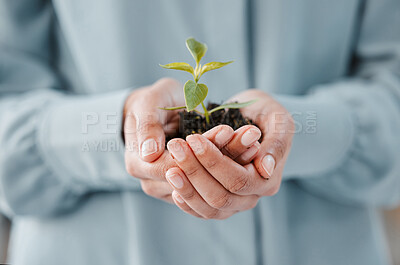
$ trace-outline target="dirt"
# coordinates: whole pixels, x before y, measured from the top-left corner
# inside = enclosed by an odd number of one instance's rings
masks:
[[[179,131],[176,137],[185,139],[187,135],[196,134],[201,134],[211,129],[216,126],[223,124],[229,125],[235,130],[241,127],[241,126],[253,124],[252,120],[245,117],[241,114],[240,109],[229,109],[227,110],[223,109],[213,112],[210,116],[210,122],[211,123],[207,124],[205,117],[193,111],[190,112],[184,111],[179,112],[180,119],[179,124]],[[219,106],[219,104],[209,103],[207,107],[208,110],[212,109]]]

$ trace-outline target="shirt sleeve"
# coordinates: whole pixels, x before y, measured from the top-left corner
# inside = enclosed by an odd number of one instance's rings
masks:
[[[349,77],[334,83],[315,87],[309,95],[298,97],[278,96],[278,100],[293,114],[297,127],[292,149],[284,175],[284,179],[296,181],[301,187],[318,196],[341,203],[392,207],[399,203],[400,199],[400,52],[400,32],[397,25],[400,25],[400,2],[393,0],[384,0],[380,1],[367,1],[358,42],[356,46],[354,71]]]
[[[54,21],[51,1],[28,0],[0,1],[0,177],[0,198],[2,207],[13,214],[24,215],[50,215],[72,209],[91,191],[110,191],[139,188],[139,183],[126,173],[124,163],[124,146],[120,136],[121,114],[124,101],[130,91],[124,90],[98,95],[72,95],[64,93],[63,84],[52,66],[52,38],[51,31]]]

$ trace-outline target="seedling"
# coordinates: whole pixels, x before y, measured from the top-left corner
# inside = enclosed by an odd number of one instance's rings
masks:
[[[195,69],[190,64],[182,62],[172,63],[160,66],[167,69],[171,69],[189,72],[193,76],[193,80],[189,80],[185,83],[184,88],[185,106],[161,108],[165,110],[171,110],[186,109],[188,111],[194,111],[204,116],[208,125],[210,122],[210,114],[218,110],[231,108],[233,109],[241,108],[250,105],[256,101],[256,100],[240,103],[227,103],[210,110],[205,107],[204,102],[208,93],[208,87],[204,84],[199,83],[201,76],[207,72],[221,68],[233,62],[234,61],[224,62],[210,62],[203,65],[199,63],[206,53],[207,49],[207,45],[197,41],[193,38],[188,38],[186,41],[186,46],[196,62]],[[195,109],[200,105],[202,106],[204,112],[201,112]]]

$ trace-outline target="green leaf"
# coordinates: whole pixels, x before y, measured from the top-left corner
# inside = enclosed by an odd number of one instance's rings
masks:
[[[209,111],[209,113],[212,113],[219,110],[227,108],[230,109],[236,109],[245,107],[250,105],[259,100],[257,99],[249,101],[240,103],[235,102],[233,103],[227,103],[219,106]]]
[[[194,74],[194,70],[192,66],[187,63],[182,62],[178,62],[176,63],[172,63],[164,65],[159,64],[161,65],[160,66],[166,69],[171,69],[185,71],[191,73],[192,75]]]
[[[207,50],[208,49],[206,44],[197,41],[193,38],[188,38],[186,41],[186,45],[188,49],[192,55],[195,60],[198,65],[200,61],[205,54]]]
[[[180,106],[178,107],[168,107],[162,108],[164,107],[159,107],[159,109],[166,110],[174,110],[183,109],[187,107],[185,106]]]
[[[227,62],[211,62],[206,64],[202,67],[200,75],[202,75],[207,72],[209,71],[218,69],[227,65],[233,62],[234,61],[231,61]]]
[[[190,80],[185,83],[184,88],[184,94],[187,110],[187,111],[191,111],[195,109],[198,105],[202,103],[206,97],[208,92],[208,87],[204,84],[195,84],[197,83],[192,80]]]

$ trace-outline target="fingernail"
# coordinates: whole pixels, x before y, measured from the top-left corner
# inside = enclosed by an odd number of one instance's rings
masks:
[[[273,155],[266,155],[262,160],[261,165],[262,163],[262,166],[269,176],[270,177],[271,177],[275,168],[275,159],[271,156]]]
[[[177,142],[169,142],[167,146],[169,151],[170,151],[172,155],[178,162],[182,162],[185,158],[186,156],[184,148],[181,143]]]
[[[261,133],[259,130],[255,129],[248,129],[242,136],[241,141],[242,145],[247,146],[249,146],[259,139],[261,137]]]
[[[184,183],[182,177],[180,175],[175,173],[171,173],[167,172],[166,175],[167,180],[171,183],[170,184],[174,186],[175,188],[180,189],[183,187]]]
[[[260,148],[256,145],[254,145],[252,146],[241,155],[241,159],[245,161],[249,161],[252,157],[256,155],[259,149]]]
[[[215,142],[219,145],[224,145],[229,139],[231,134],[228,129],[224,128],[223,128],[216,134],[215,138]]]
[[[141,153],[142,157],[145,157],[153,154],[157,152],[158,151],[158,147],[157,142],[153,139],[152,138],[145,140],[142,144],[141,149]]]
[[[178,202],[182,204],[183,202],[184,204],[184,201],[180,195],[176,192],[174,192],[174,197]]]
[[[204,149],[203,144],[200,140],[199,138],[200,136],[191,135],[187,137],[187,141],[192,150],[195,154],[202,154],[204,153]]]

